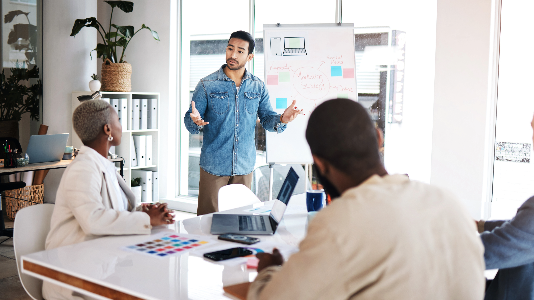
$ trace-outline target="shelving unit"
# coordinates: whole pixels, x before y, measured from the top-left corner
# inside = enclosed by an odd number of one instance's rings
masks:
[[[159,146],[160,110],[160,93],[130,92],[101,92],[103,98],[117,99],[126,98],[128,103],[128,124],[126,128],[123,127],[121,145],[116,147],[115,152],[118,156],[124,158],[124,166],[123,171],[125,180],[130,187],[131,183],[131,170],[137,170],[158,171],[159,157]],[[132,126],[132,120],[131,109],[132,99],[157,99],[157,105],[158,109],[157,118],[157,129],[131,130]],[[148,166],[136,167],[131,167],[131,156],[130,139],[136,135],[152,135],[152,157],[153,165]],[[72,92],[72,110],[73,112],[80,103],[77,97],[83,95],[88,95],[92,93],[86,91],[82,92]],[[82,148],[83,144],[72,128],[72,145],[76,148]],[[154,203],[160,199],[153,199]]]

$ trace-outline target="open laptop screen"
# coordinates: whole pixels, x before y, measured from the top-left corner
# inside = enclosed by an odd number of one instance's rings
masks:
[[[289,201],[297,184],[299,177],[296,173],[294,169],[291,167],[281,188],[277,198],[274,203],[270,214],[273,219],[279,224],[287,207]]]

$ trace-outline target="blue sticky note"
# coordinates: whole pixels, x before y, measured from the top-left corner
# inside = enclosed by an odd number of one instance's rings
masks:
[[[287,98],[276,98],[276,109],[286,109],[287,107]]]
[[[340,66],[331,66],[331,75],[332,77],[337,76],[343,76],[343,74],[342,67]]]

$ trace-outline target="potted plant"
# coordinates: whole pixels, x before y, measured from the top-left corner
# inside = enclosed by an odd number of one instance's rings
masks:
[[[42,83],[39,77],[39,71],[35,65],[31,70],[23,68],[10,68],[11,76],[6,76],[4,69],[0,74],[0,137],[12,137],[18,140],[19,136],[18,123],[21,119],[24,113],[30,113],[30,119],[39,120],[39,96],[42,95]],[[29,81],[33,78],[37,78],[36,83],[32,84]]]
[[[112,7],[108,30],[106,31],[102,24],[94,17],[75,20],[72,30],[71,36],[76,36],[83,27],[92,27],[96,29],[102,38],[103,43],[98,43],[96,48],[92,51],[96,51],[97,57],[103,59],[102,71],[101,75],[102,79],[102,90],[107,91],[112,91],[127,92],[131,91],[131,78],[132,66],[125,61],[125,51],[133,37],[141,30],[146,29],[150,31],[154,39],[159,41],[159,37],[157,32],[151,29],[144,24],[136,31],[133,26],[119,26],[111,22],[115,6],[126,13],[132,12],[134,3],[129,1],[104,1]],[[122,49],[119,58],[117,48]]]
[[[135,178],[131,179],[131,189],[136,199],[135,198],[136,208],[141,202],[142,188],[140,184],[141,182],[141,178],[137,177],[139,178]]]
[[[89,87],[92,93],[93,93],[100,90],[101,86],[101,82],[98,80],[99,78],[96,74],[92,74],[94,75],[91,75],[92,80],[89,83]]]

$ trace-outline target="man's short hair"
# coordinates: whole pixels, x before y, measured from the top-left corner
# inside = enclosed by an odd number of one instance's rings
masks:
[[[75,110],[72,117],[73,127],[76,133],[84,145],[93,141],[98,137],[99,133],[103,131],[103,125],[110,124],[113,108],[110,104],[102,100],[89,100],[81,103]]]
[[[243,31],[237,31],[232,33],[229,40],[233,38],[237,38],[248,42],[249,44],[248,50],[248,54],[251,54],[254,50],[255,46],[255,42],[253,37],[252,37],[250,33]]]
[[[306,138],[312,153],[326,160],[338,169],[349,175],[354,175],[361,170],[371,169],[381,164],[376,131],[375,127],[367,111],[363,106],[356,102],[348,99],[334,99],[322,103],[313,111],[309,119],[306,131]]]

